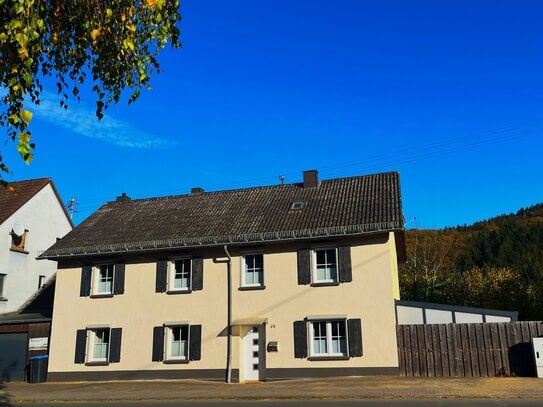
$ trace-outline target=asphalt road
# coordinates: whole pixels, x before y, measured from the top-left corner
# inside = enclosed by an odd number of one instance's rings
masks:
[[[543,399],[420,399],[381,399],[377,400],[305,400],[247,401],[164,401],[142,402],[81,403],[73,404],[78,407],[103,407],[107,406],[124,407],[236,407],[386,407],[500,407],[534,407],[543,405]],[[17,407],[21,406],[30,407],[53,407],[66,406],[66,403],[0,404],[3,407]]]

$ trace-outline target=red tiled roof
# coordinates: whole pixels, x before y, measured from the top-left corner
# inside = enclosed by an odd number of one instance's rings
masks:
[[[48,184],[52,181],[47,178],[40,178],[38,179],[34,179],[23,181],[10,182],[7,187],[0,186],[0,224],[5,221],[37,193]]]
[[[75,229],[47,250],[41,257],[48,258],[75,257],[96,254],[133,252],[187,247],[208,246],[222,244],[288,240],[325,236],[353,235],[381,231],[402,230],[404,223],[401,205],[399,174],[394,172],[363,176],[325,180],[313,188],[304,188],[302,184],[290,184],[135,200],[125,199],[106,203]],[[302,210],[291,210],[293,202],[303,202]]]

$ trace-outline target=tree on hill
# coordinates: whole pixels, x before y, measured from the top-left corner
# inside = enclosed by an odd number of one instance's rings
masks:
[[[69,99],[79,100],[80,87],[86,82],[91,82],[96,98],[96,114],[99,120],[108,105],[119,102],[124,90],[130,91],[128,98],[129,103],[135,101],[143,88],[149,88],[151,75],[160,69],[157,56],[167,43],[180,48],[178,24],[181,18],[178,9],[178,0],[126,0],[110,1],[88,0],[0,0],[0,83],[6,92],[1,96],[0,125],[7,127],[7,137],[16,142],[19,154],[28,163],[32,160],[34,147],[29,129],[32,113],[27,107],[28,103],[39,104],[44,82],[52,79],[61,98],[60,105],[67,109]],[[0,175],[9,171],[0,154]]]

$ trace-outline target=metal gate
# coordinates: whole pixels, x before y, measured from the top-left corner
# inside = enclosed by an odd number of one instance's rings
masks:
[[[0,382],[19,381],[25,380],[25,371],[27,356],[28,333],[2,333],[0,336]]]

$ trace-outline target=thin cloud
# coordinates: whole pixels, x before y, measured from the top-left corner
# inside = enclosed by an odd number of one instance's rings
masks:
[[[43,92],[40,97],[40,105],[34,107],[34,119],[39,119],[71,131],[85,137],[97,139],[121,147],[137,149],[150,149],[167,147],[177,143],[172,140],[167,140],[145,132],[138,129],[128,122],[104,115],[103,119],[99,121],[96,116],[95,110],[86,105],[77,103],[73,101],[67,110],[59,106],[59,100],[57,96],[47,92]]]

